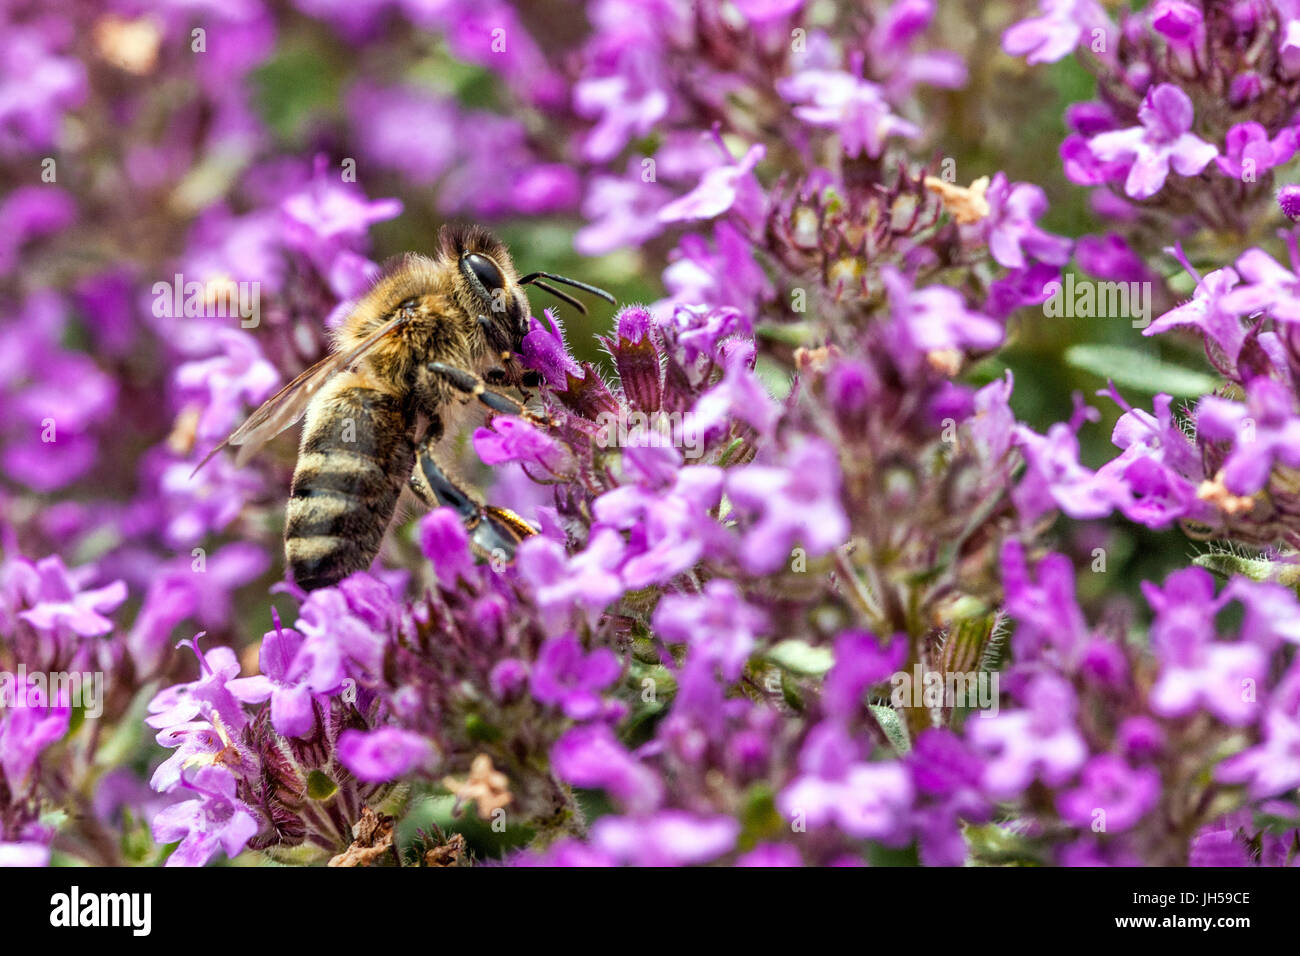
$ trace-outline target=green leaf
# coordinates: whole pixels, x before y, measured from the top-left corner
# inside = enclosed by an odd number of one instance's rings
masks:
[[[95,752],[95,767],[99,770],[108,770],[125,763],[144,746],[146,738],[144,719],[147,713],[147,704],[157,692],[157,683],[150,683],[140,689],[133,698],[126,713],[102,739]]]
[[[338,785],[330,776],[319,770],[314,770],[309,773],[307,780],[307,794],[310,799],[317,801],[327,800],[335,795],[338,791]]]
[[[782,323],[761,323],[756,330],[756,335],[760,338],[793,347],[808,346],[820,340],[824,335],[824,329],[817,323],[810,321],[794,321]]]
[[[1293,562],[1280,562],[1248,557],[1228,552],[1212,552],[1196,556],[1193,563],[1226,578],[1230,578],[1235,575],[1241,575],[1256,581],[1272,581],[1294,588],[1300,584],[1300,564]]]
[[[832,652],[826,648],[814,647],[800,640],[789,639],[775,645],[766,653],[766,658],[786,670],[802,675],[816,677],[824,675],[831,667],[834,661]]]
[[[338,101],[340,76],[318,49],[307,43],[299,43],[290,48],[283,49],[253,72],[251,78],[256,104],[262,117],[280,139],[295,142],[303,138],[312,120],[319,114],[333,109]]]
[[[869,705],[869,709],[875,717],[895,750],[900,755],[910,752],[910,739],[906,725],[901,716],[893,707],[884,705]]]
[[[738,842],[746,850],[765,840],[778,839],[785,831],[786,822],[776,807],[775,794],[771,787],[764,783],[754,784],[744,795],[740,812],[740,820],[742,824],[742,832]]]
[[[501,730],[491,724],[480,714],[471,712],[466,715],[464,721],[464,728],[467,735],[471,740],[486,742],[493,742],[501,738]]]
[[[1195,397],[1213,392],[1220,382],[1213,376],[1166,362],[1148,353],[1121,346],[1091,343],[1074,345],[1066,350],[1064,357],[1067,364],[1115,382],[1116,385],[1152,394],[1163,392],[1176,397]]]

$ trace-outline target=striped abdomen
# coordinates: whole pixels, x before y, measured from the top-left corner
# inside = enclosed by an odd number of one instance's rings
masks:
[[[286,556],[295,581],[306,591],[331,585],[357,570],[367,569],[377,553],[403,487],[411,473],[415,457],[409,423],[398,398],[374,389],[342,382],[318,399],[305,425],[288,505],[285,535]]]

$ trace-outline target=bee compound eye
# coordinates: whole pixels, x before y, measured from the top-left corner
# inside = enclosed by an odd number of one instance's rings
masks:
[[[472,271],[485,288],[490,292],[504,287],[504,279],[499,269],[489,258],[476,254],[467,254],[462,259],[462,264]]]

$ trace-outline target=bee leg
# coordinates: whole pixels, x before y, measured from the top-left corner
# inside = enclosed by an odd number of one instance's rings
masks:
[[[488,408],[499,413],[516,415],[532,421],[545,424],[546,420],[529,411],[518,401],[503,394],[489,389],[483,379],[475,373],[438,362],[430,362],[426,368],[439,375],[454,388],[470,397],[475,398]]]
[[[540,375],[536,370],[520,368],[519,361],[508,337],[497,323],[491,321],[488,317],[480,315],[477,320],[489,345],[499,352],[503,365],[503,377],[495,381],[488,379],[493,384],[515,384],[530,388],[538,387],[542,380]]]
[[[509,352],[511,343],[507,335],[498,323],[494,322],[486,316],[479,315],[477,321],[489,345],[499,352],[505,353]]]
[[[480,560],[502,559],[506,561],[513,560],[516,547],[523,539],[537,532],[513,511],[482,504],[452,481],[438,462],[433,451],[433,442],[427,440],[420,446],[410,484],[414,492],[431,507],[449,506],[456,510],[468,530],[472,550]]]

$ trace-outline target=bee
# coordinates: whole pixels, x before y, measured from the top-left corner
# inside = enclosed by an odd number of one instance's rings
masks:
[[[454,482],[439,462],[438,445],[464,428],[471,403],[477,402],[482,411],[532,416],[521,402],[496,390],[503,385],[522,390],[537,383],[535,374],[523,370],[517,358],[531,313],[524,287],[532,285],[586,312],[581,302],[549,283],[567,285],[616,303],[606,291],[553,273],[535,272],[520,277],[504,244],[479,227],[442,227],[433,257],[410,253],[390,262],[334,333],[331,354],[286,385],[200,463],[199,468],[225,447],[237,446],[237,465],[281,432],[305,418],[287,509],[284,538],[287,564],[298,586],[308,591],[335,584],[353,572],[369,568],[391,522],[404,485],[431,507],[448,505],[456,509],[469,531],[473,549],[481,556],[501,553],[510,560],[518,543],[536,531],[510,510],[490,506]]]

